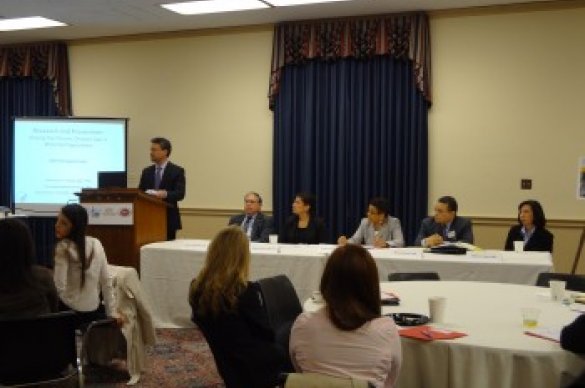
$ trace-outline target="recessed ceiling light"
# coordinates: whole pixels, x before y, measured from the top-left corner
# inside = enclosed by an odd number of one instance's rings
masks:
[[[264,0],[274,6],[289,6],[302,5],[309,4],[324,3],[328,2],[349,1],[347,0]]]
[[[0,31],[8,31],[21,30],[54,27],[62,26],[66,26],[66,24],[58,21],[53,20],[38,16],[32,17],[17,18],[5,19],[0,19]]]
[[[218,13],[225,12],[246,10],[264,8],[268,8],[268,5],[258,0],[198,0],[194,1],[175,3],[161,4],[162,7],[177,13],[186,15],[201,14]]]

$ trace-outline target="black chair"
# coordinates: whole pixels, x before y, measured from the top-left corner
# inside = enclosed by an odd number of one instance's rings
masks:
[[[70,381],[75,387],[81,383],[78,377],[75,325],[74,312],[67,311],[26,319],[4,320],[0,322],[0,386],[21,386],[29,384],[36,386],[62,384]]]
[[[278,275],[273,277],[258,280],[267,311],[268,316],[271,327],[277,332],[285,326],[290,326],[302,311],[300,301],[292,284],[288,277],[284,275]]]
[[[538,275],[536,286],[543,287],[549,287],[549,280],[555,280],[566,281],[566,290],[585,292],[585,276],[581,275],[568,274],[564,273],[559,273],[543,272]]]
[[[83,335],[81,351],[81,364],[84,368],[89,365],[94,366],[108,366],[113,359],[126,359],[127,355],[127,347],[126,340],[114,318],[108,318],[103,320],[94,321],[89,324]]]
[[[441,280],[437,272],[395,272],[397,273],[392,273],[388,275],[388,281],[408,281],[429,280],[436,281]]]

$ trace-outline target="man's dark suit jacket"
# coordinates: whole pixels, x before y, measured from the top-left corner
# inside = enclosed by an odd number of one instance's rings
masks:
[[[524,246],[524,251],[543,251],[552,252],[553,248],[553,239],[554,237],[552,233],[545,229],[537,227],[531,237]],[[522,241],[524,237],[521,231],[523,225],[515,225],[510,228],[505,245],[505,250],[514,250],[514,241]]]
[[[269,234],[274,233],[273,226],[273,221],[272,217],[266,216],[262,213],[257,213],[252,228],[251,237],[251,241],[262,242],[269,242]],[[245,213],[240,214],[230,218],[228,225],[241,225],[246,217]]]
[[[459,241],[473,244],[474,240],[471,221],[462,217],[456,216],[453,220],[447,233],[454,232],[454,236],[445,240],[447,241]],[[443,236],[444,225],[436,223],[433,217],[427,217],[422,221],[420,229],[415,242],[415,246],[421,246],[422,240],[436,233]]]
[[[183,200],[185,193],[185,184],[186,186],[185,172],[183,168],[168,161],[164,171],[159,189],[167,191],[167,197],[163,200],[172,206],[167,207],[167,239],[171,240],[175,238],[176,230],[181,229],[181,219],[177,202]],[[155,165],[153,164],[142,171],[139,185],[139,189],[145,191],[149,189],[154,189]]]

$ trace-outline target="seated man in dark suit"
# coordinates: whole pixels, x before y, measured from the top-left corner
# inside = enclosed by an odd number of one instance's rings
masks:
[[[457,216],[458,205],[455,199],[450,196],[440,197],[434,209],[435,213],[434,217],[428,217],[423,220],[415,242],[416,246],[433,247],[439,245],[446,241],[459,241],[473,244],[474,240],[471,221],[467,219]]]
[[[174,240],[176,236],[176,231],[181,228],[181,222],[179,210],[177,202],[183,200],[185,193],[185,184],[186,186],[185,172],[183,168],[170,162],[168,159],[172,150],[170,141],[161,137],[151,138],[150,159],[154,164],[145,168],[142,172],[138,188],[165,201],[170,205],[167,209],[167,240]]]
[[[251,241],[260,242],[269,242],[269,234],[273,234],[273,221],[272,217],[266,216],[261,212],[262,200],[261,196],[255,192],[248,192],[244,198],[244,213],[231,217],[229,221],[228,225],[239,225]]]

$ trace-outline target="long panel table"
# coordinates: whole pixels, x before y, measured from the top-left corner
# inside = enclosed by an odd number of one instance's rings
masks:
[[[523,387],[540,388],[561,387],[579,375],[585,368],[585,359],[562,349],[556,342],[526,335],[522,323],[521,309],[525,307],[537,308],[541,311],[538,326],[558,330],[574,320],[579,313],[572,310],[575,306],[567,306],[551,301],[548,289],[532,286],[481,282],[433,281],[409,281],[405,282],[386,282],[381,284],[381,290],[395,292],[401,299],[400,306],[384,306],[383,313],[415,313],[429,315],[428,298],[432,296],[446,297],[445,324],[430,324],[439,329],[459,331],[468,336],[451,340],[436,340],[429,342],[406,338],[401,338],[403,361],[397,384],[398,388],[512,388]],[[323,307],[323,303],[315,303],[309,298],[304,304],[305,311],[314,311]]]
[[[372,249],[371,252],[377,263],[381,282],[386,280],[389,272],[437,271],[443,280],[466,280],[524,284],[535,284],[538,273],[550,271],[552,267],[550,253],[540,253],[487,252],[460,256],[431,254],[425,253],[419,248],[404,248],[400,249]],[[191,327],[190,316],[191,312],[188,303],[188,293],[190,282],[202,268],[209,240],[175,240],[145,245],[141,250],[141,279],[145,295],[151,306],[155,325],[159,327]],[[314,290],[318,289],[321,276],[327,257],[336,246],[330,245],[300,245],[251,243],[252,259],[250,275],[252,280],[283,274],[290,278],[300,299],[305,300]]]

